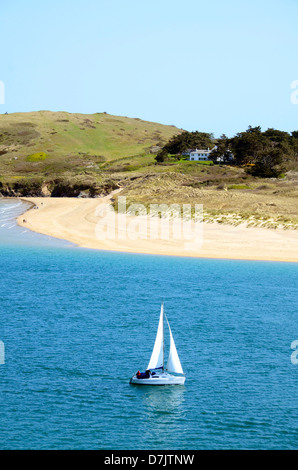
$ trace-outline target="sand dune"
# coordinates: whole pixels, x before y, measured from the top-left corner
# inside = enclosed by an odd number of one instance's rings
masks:
[[[23,198],[35,205],[17,220],[19,224],[37,232],[70,241],[81,247],[122,252],[177,256],[257,260],[283,261],[298,262],[298,231],[291,230],[256,228],[248,228],[244,225],[232,226],[213,223],[182,224],[181,220],[171,222],[145,216],[128,216],[124,214],[116,214],[111,207],[111,195],[104,198],[94,199],[62,198]]]

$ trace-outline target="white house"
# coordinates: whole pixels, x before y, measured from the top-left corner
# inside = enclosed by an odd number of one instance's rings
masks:
[[[183,156],[188,156],[188,160],[193,161],[207,161],[211,158],[209,158],[212,151],[213,150],[217,148],[217,146],[215,146],[211,149],[189,149],[185,152],[183,152]],[[234,158],[232,152],[228,150],[226,153],[225,157],[223,156],[217,157],[215,161],[218,163],[224,163],[233,162]]]
[[[183,155],[190,157],[188,159],[192,161],[204,161],[209,160],[209,157],[212,150],[212,149],[207,148],[209,149],[189,149],[188,151],[184,152],[183,151]]]

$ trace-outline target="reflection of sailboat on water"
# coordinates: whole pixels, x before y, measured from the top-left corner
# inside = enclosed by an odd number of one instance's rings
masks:
[[[160,318],[155,343],[149,363],[145,373],[141,373],[139,372],[130,379],[130,384],[143,385],[183,385],[185,381],[185,378],[173,337],[169,323],[165,314],[164,313],[163,302],[161,306]],[[165,370],[164,366],[164,315],[168,325],[170,337],[170,348],[168,360]]]

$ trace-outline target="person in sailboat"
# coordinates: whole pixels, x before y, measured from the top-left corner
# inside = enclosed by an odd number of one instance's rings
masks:
[[[138,369],[138,371],[136,375],[138,379],[150,378],[151,374],[151,371],[147,369],[146,371],[141,373]]]

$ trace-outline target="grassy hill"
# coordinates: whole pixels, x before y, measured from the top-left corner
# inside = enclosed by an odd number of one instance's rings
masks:
[[[123,188],[122,194],[126,195],[128,202],[141,203],[147,206],[153,203],[203,204],[205,221],[234,224],[245,222],[249,225],[260,225],[266,227],[298,228],[297,200],[298,196],[298,171],[290,171],[281,179],[262,179],[247,175],[243,168],[224,165],[215,165],[174,159],[157,165],[154,152],[172,137],[183,131],[173,126],[168,126],[133,118],[114,116],[104,113],[88,115],[59,112],[41,111],[37,112],[0,115],[0,196],[47,196],[94,197],[109,193],[112,189]]]
[[[97,169],[97,165],[119,159],[148,154],[153,146],[162,146],[174,135],[180,132],[176,127],[163,125],[132,118],[114,116],[103,113],[88,115],[60,112],[41,111],[37,112],[0,115],[0,169],[1,175],[24,175],[45,173],[53,175],[69,171],[77,173],[78,169],[92,168]]]

